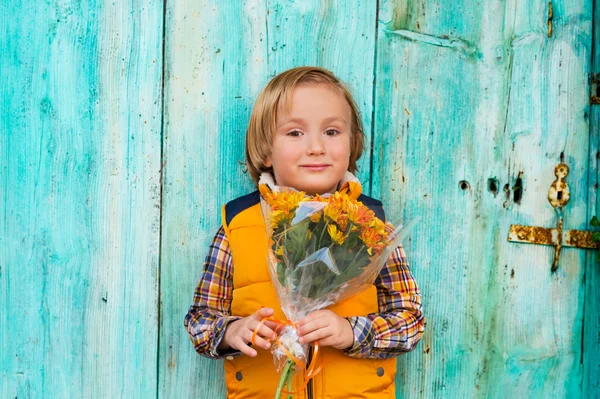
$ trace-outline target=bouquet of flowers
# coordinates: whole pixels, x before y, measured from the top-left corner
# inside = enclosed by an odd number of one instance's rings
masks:
[[[359,293],[373,283],[389,256],[416,221],[404,227],[396,227],[378,218],[373,211],[359,201],[349,196],[347,190],[340,190],[328,196],[308,196],[303,192],[282,188],[278,191],[271,191],[268,186],[262,184],[259,188],[263,199],[262,210],[265,218],[269,240],[268,261],[271,276],[283,311],[289,320],[299,320],[311,312],[329,306]],[[308,345],[301,345],[293,322],[285,322],[277,329],[277,345],[271,346],[276,366],[282,374],[275,398],[280,398],[284,384],[290,389],[293,374],[299,373],[305,367],[308,356]],[[313,367],[309,374],[317,374]]]

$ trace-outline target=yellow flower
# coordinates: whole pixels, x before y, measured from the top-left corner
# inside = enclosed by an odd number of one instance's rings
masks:
[[[311,201],[318,202],[329,202],[329,197],[323,197],[318,194],[315,194],[315,196],[311,198]]]
[[[374,218],[369,222],[369,227],[373,228],[377,234],[384,235],[386,228],[384,227],[386,227],[383,221],[382,221],[378,218]]]
[[[346,212],[347,210],[347,206],[350,200],[347,194],[336,191],[333,195],[329,197],[329,201],[331,205],[333,205],[339,208],[343,211]]]
[[[265,184],[259,186],[259,190],[262,196],[269,205],[275,210],[282,210],[288,212],[295,210],[298,206],[299,202],[305,197],[305,192],[291,191],[272,192]]]
[[[267,185],[263,184],[262,183],[259,187],[259,191],[261,195],[270,206],[274,200],[276,196],[276,193],[272,192],[268,187]]]
[[[361,194],[362,190],[362,189],[359,183],[355,182],[348,181],[341,186],[338,191],[343,193],[347,195],[351,199],[355,199]]]
[[[278,210],[282,210],[288,213],[295,210],[298,206],[299,202],[304,198],[304,192],[279,192],[276,198],[272,205],[273,209]]]
[[[335,225],[328,225],[328,232],[333,241],[339,245],[342,245],[346,238],[343,234],[343,232],[339,231]]]
[[[337,223],[340,219],[342,215],[342,209],[339,207],[333,204],[328,204],[324,209],[324,215],[330,219],[331,220],[336,222]]]
[[[321,212],[317,212],[313,214],[309,217],[312,223],[318,223],[320,221],[321,217]]]
[[[270,216],[271,223],[271,227],[274,231],[279,225],[279,224],[286,220],[291,219],[292,219],[294,215],[281,210],[273,210]]]
[[[284,252],[284,247],[282,246],[279,247],[273,252],[277,255],[282,256]]]
[[[263,198],[270,206],[272,211],[271,216],[271,222],[270,224],[272,229],[276,229],[282,221],[292,220],[295,215],[295,211],[299,204],[299,202],[305,198],[305,192],[289,191],[273,192],[265,185],[260,185],[259,190]]]

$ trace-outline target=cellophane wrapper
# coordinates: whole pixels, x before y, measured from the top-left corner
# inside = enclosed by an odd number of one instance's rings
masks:
[[[261,188],[261,206],[269,238],[268,261],[270,273],[282,310],[289,320],[297,321],[314,311],[326,308],[358,294],[372,285],[390,255],[416,223],[416,219],[405,226],[386,223],[375,216],[374,210],[342,193],[311,197],[292,189],[281,187],[279,192],[272,192],[268,189]],[[308,345],[299,344],[296,328],[285,326],[279,333],[279,342],[299,360],[306,363],[308,355]],[[272,351],[276,368],[280,373],[289,357],[278,345],[273,345]]]

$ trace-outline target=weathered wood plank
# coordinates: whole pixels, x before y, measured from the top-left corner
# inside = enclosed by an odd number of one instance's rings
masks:
[[[515,185],[517,176],[522,172],[523,200],[508,207],[506,213],[499,217],[501,238],[507,237],[507,229],[510,223],[541,225],[556,224],[556,214],[547,201],[548,188],[555,179],[554,168],[561,160],[561,153],[570,169],[568,179],[572,198],[564,211],[565,229],[583,229],[586,225],[588,135],[589,125],[584,116],[588,103],[585,87],[590,66],[591,22],[590,1],[553,2],[552,36],[548,37],[548,3],[540,1],[525,5],[516,2],[513,25],[505,24],[505,30],[512,29],[512,66],[508,81],[510,89],[505,140],[510,139],[511,147],[504,150],[505,165],[511,168],[511,187]],[[558,271],[552,275],[549,268],[554,256],[552,249],[505,243],[497,248],[498,266],[506,265],[510,272],[502,275],[497,269],[498,295],[492,296],[486,305],[487,320],[496,321],[496,327],[486,326],[487,343],[484,363],[487,373],[484,379],[488,393],[494,396],[521,395],[549,397],[579,397],[581,393],[581,343],[583,299],[582,283],[586,251],[566,248],[562,252]]]
[[[585,302],[583,348],[583,398],[600,397],[600,264],[596,262],[596,252],[590,251],[586,259],[585,280]],[[589,177],[588,182],[589,191],[588,200],[588,222],[593,215],[600,217],[600,203],[598,195],[599,173],[600,135],[600,104],[590,105],[588,112],[590,119]],[[600,81],[600,1],[595,0],[593,4],[593,27],[591,76],[595,76]],[[591,93],[600,97],[600,92]],[[591,229],[589,223],[587,228]]]
[[[320,65],[332,69],[355,90],[368,136],[370,131],[375,22],[375,5],[367,2],[324,5],[316,1],[291,3],[285,2],[229,1],[219,2],[169,2],[166,23],[165,152],[161,294],[160,397],[194,397],[211,398],[224,396],[222,362],[203,359],[195,353],[183,325],[183,318],[193,298],[193,292],[200,276],[208,245],[220,223],[220,204],[255,189],[244,171],[245,130],[254,101],[259,92],[271,77],[287,68],[300,65]],[[368,150],[360,175],[368,176]],[[360,38],[356,43],[346,39],[350,36]]]
[[[424,294],[424,306],[429,325],[419,352],[400,359],[398,380],[402,397],[445,396],[530,396],[559,397],[580,395],[581,368],[579,363],[583,300],[582,281],[584,252],[564,249],[558,273],[550,274],[553,250],[508,243],[506,239],[510,223],[548,226],[556,218],[545,198],[562,151],[570,167],[571,201],[564,214],[568,228],[584,228],[587,191],[587,122],[583,116],[588,103],[580,88],[585,87],[589,65],[591,1],[554,2],[554,36],[547,38],[547,3],[487,2],[485,6],[472,1],[452,2],[407,2],[381,1],[380,5],[375,122],[376,138],[373,165],[374,195],[382,197],[391,216],[408,220],[420,214],[427,221],[406,244],[414,272]],[[524,191],[521,201],[515,201],[513,189],[521,171]]]
[[[160,145],[162,1],[128,3],[92,2],[1,3],[0,8],[0,167],[0,210],[0,321],[1,369],[0,396],[9,398],[122,397],[151,397],[156,395],[158,258],[160,189],[159,183]]]
[[[167,3],[164,135],[163,226],[161,258],[161,316],[159,366],[159,398],[219,398],[225,396],[223,362],[202,358],[196,354],[183,325],[184,316],[192,303],[194,290],[201,274],[208,247],[221,222],[220,206],[227,201],[252,190],[252,182],[244,171],[244,140],[247,123],[254,99],[266,78],[266,5],[262,2],[251,1],[241,2],[188,1]]]
[[[474,178],[476,163],[492,144],[476,140],[479,130],[495,131],[499,118],[479,116],[476,110],[488,107],[491,113],[502,107],[502,65],[497,69],[488,57],[488,42],[479,39],[480,35],[500,36],[499,22],[486,13],[484,9],[468,2],[461,4],[465,11],[460,18],[452,18],[456,5],[415,2],[380,2],[375,113],[375,129],[378,133],[374,147],[373,171],[374,195],[382,198],[392,219],[410,220],[419,214],[424,220],[405,244],[412,269],[423,293],[424,309],[428,324],[422,343],[414,352],[400,358],[397,381],[401,397],[474,396],[483,330],[483,309],[469,303],[470,297],[485,293],[487,278],[486,271],[468,267],[480,255],[483,263],[489,254],[481,254],[477,247],[469,245],[473,235],[469,232],[480,212],[472,203],[481,196],[482,185]],[[487,104],[479,104],[485,86],[498,94],[487,99]],[[486,71],[486,82],[477,79],[480,71]],[[465,179],[464,188],[458,183]]]

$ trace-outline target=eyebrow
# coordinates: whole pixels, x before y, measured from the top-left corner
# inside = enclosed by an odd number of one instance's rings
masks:
[[[346,121],[342,118],[336,117],[330,117],[325,119],[324,118],[324,122],[329,123],[338,121],[343,123],[343,124],[347,125]],[[293,122],[296,123],[303,123],[305,119],[297,118],[290,118],[283,123],[277,126],[279,127]]]

